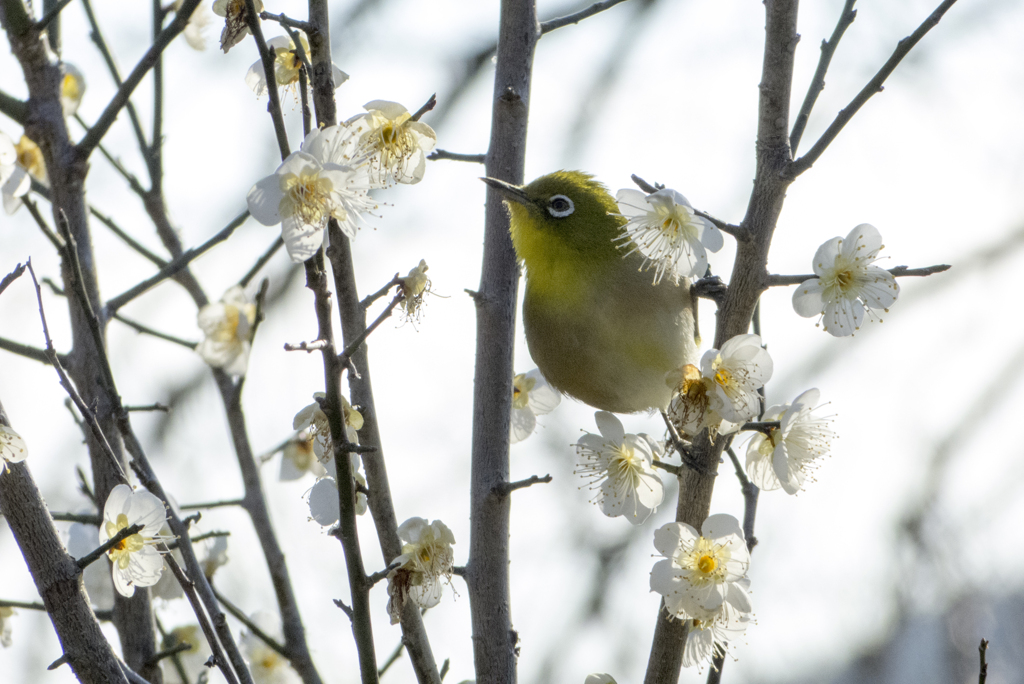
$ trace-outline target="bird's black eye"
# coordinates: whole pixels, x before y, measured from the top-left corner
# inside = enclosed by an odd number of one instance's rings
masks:
[[[571,199],[564,195],[555,195],[550,198],[548,204],[547,208],[550,215],[556,218],[562,218],[571,215],[574,211],[574,204]]]

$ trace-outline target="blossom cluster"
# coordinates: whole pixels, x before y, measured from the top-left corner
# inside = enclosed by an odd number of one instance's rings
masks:
[[[438,520],[428,523],[424,518],[415,517],[407,520],[398,527],[397,533],[403,544],[401,554],[392,561],[388,579],[388,599],[387,610],[393,625],[398,623],[407,600],[411,600],[422,609],[430,608],[438,604],[443,592],[443,582],[449,582],[453,573],[454,561],[452,546],[455,542],[454,535],[444,523]]]
[[[417,183],[422,179],[425,169],[425,152],[433,148],[436,136],[429,126],[413,119],[404,107],[396,103],[379,100],[365,104],[366,111],[341,124],[311,131],[304,140],[299,151],[290,154],[272,175],[257,182],[248,193],[247,201],[251,215],[266,226],[282,224],[282,238],[293,261],[302,262],[316,254],[324,244],[325,229],[330,218],[335,219],[344,234],[352,239],[364,215],[379,207],[370,195],[370,190],[384,188],[396,183]]]
[[[650,579],[651,589],[664,597],[665,609],[673,618],[690,622],[683,656],[683,665],[688,667],[708,662],[717,655],[723,655],[730,644],[739,638],[753,618],[749,592],[749,581],[746,577],[750,558],[743,532],[736,518],[725,513],[708,516],[699,532],[687,524],[675,522],[664,525],[654,533],[654,546],[664,558],[654,565]]]

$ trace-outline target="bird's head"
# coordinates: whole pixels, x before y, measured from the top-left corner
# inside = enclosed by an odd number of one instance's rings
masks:
[[[578,171],[558,171],[538,178],[525,186],[516,186],[497,179],[482,177],[484,182],[501,194],[509,207],[511,236],[519,258],[529,264],[537,258],[550,258],[564,253],[567,257],[601,259],[622,257],[612,241],[620,234],[625,219],[617,215],[619,211],[617,204],[604,185],[594,180],[592,176]]]

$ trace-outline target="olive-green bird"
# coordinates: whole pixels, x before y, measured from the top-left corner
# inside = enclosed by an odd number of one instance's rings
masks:
[[[678,285],[668,277],[653,285],[652,273],[644,269],[644,257],[617,241],[626,222],[610,192],[590,175],[576,171],[559,171],[539,178],[522,187],[491,178],[481,179],[504,196],[509,210],[511,239],[518,257],[525,268],[524,327],[530,354],[545,377],[556,389],[598,409],[624,414],[667,407],[673,390],[666,381],[666,373],[697,360],[693,300],[687,280]]]

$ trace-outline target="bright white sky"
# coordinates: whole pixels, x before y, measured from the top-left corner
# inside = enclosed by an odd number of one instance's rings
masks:
[[[729,681],[777,680],[830,671],[885,634],[895,585],[910,585],[923,610],[942,610],[949,597],[974,587],[1018,591],[1024,565],[1019,528],[1023,472],[1015,445],[991,439],[994,429],[1018,417],[1022,393],[1016,368],[1005,368],[1024,340],[1024,324],[1006,293],[1017,291],[1018,241],[973,268],[970,256],[1003,240],[1024,219],[1024,61],[1017,46],[1024,27],[1024,5],[997,0],[959,2],[789,194],[769,259],[772,273],[807,273],[817,245],[868,221],[884,236],[889,266],[953,263],[947,275],[901,281],[902,296],[885,318],[851,339],[834,339],[791,311],[790,288],[769,292],[763,299],[763,330],[777,373],[768,386],[769,403],[787,401],[814,385],[831,404],[840,438],[805,493],[793,498],[774,491],[761,497],[751,572],[757,620],[726,675]],[[631,172],[678,189],[698,207],[736,223],[742,218],[753,175],[754,127],[764,18],[760,1],[663,3],[639,29],[634,48],[622,54],[611,98],[593,101],[582,146],[570,149],[578,108],[632,10],[628,4],[544,38],[537,49],[526,178],[561,168],[586,169],[614,189],[628,186]],[[422,184],[389,192],[386,206],[354,243],[360,290],[369,293],[426,258],[436,293],[418,326],[387,323],[370,339],[374,382],[398,517],[441,518],[456,533],[456,563],[466,562],[474,310],[463,290],[478,286],[484,190],[475,164],[432,163]],[[673,517],[669,502],[640,530],[601,515],[573,474],[572,442],[593,424],[591,409],[566,399],[533,438],[513,447],[513,478],[552,473],[555,482],[515,494],[513,510],[513,619],[521,638],[521,681],[581,682],[588,672],[611,672],[623,684],[642,681],[658,600],[648,589],[653,530]],[[166,189],[170,212],[188,246],[203,241],[244,208],[247,189],[278,164],[269,116],[242,80],[257,55],[250,39],[225,56],[214,46],[198,54],[179,41],[167,52]],[[391,1],[335,44],[336,61],[352,78],[338,90],[340,116],[351,116],[369,99],[395,99],[414,111],[432,92],[445,93],[460,55],[488,42],[496,27],[497,3]],[[265,486],[293,576],[316,661],[329,683],[357,681],[348,622],[329,599],[348,597],[340,546],[307,519],[303,495],[313,481],[278,484],[276,460],[265,466]],[[282,352],[282,344],[315,338],[312,296],[296,284],[257,337],[244,396],[252,441],[258,453],[287,437],[293,416],[323,385],[319,357]],[[81,509],[70,463],[88,464],[52,369],[0,352],[0,399],[31,450],[29,466],[53,510]],[[205,391],[175,412],[166,446],[157,441],[149,415],[136,419],[165,485],[182,503],[232,497],[242,492],[219,401],[209,381]],[[805,149],[933,7],[932,2],[865,0],[838,53],[804,139]],[[111,324],[109,349],[126,403],[166,401],[166,388],[201,370],[202,360],[185,350]],[[945,573],[910,574],[893,523],[917,501],[932,450],[954,430],[957,440],[939,484],[934,528]],[[204,529],[231,529],[230,562],[217,583],[247,610],[275,608],[249,525],[237,511],[219,509],[203,516]],[[46,617],[20,611],[11,649],[0,649],[0,668],[13,681],[73,682],[69,669],[40,674],[61,652]],[[426,619],[437,659],[451,658],[450,682],[473,677],[467,591],[459,579]],[[193,268],[214,299],[241,276],[278,233],[251,221]],[[483,153],[488,138],[491,76],[478,79],[438,131],[439,148]],[[87,75],[89,86],[80,114],[95,121],[114,90],[74,3],[65,12],[64,55]],[[159,244],[135,196],[97,154],[89,180],[89,200],[154,249]],[[125,74],[148,44],[148,5],[134,0],[96,0],[96,9]],[[594,562],[579,540],[607,543],[633,536],[637,541],[612,585],[601,621],[578,624]],[[123,312],[171,333],[198,340],[194,306],[179,288],[168,283],[139,299]],[[0,272],[31,255],[40,275],[60,276],[52,249],[24,212],[0,219]],[[94,222],[102,292],[111,297],[152,273],[152,267]],[[843,2],[803,3],[794,112]],[[0,296],[0,335],[42,345],[32,291],[24,279]],[[0,597],[32,601],[37,595],[10,532],[0,526]],[[730,467],[723,467],[712,510],[741,516],[743,505]],[[132,170],[144,174],[124,115],[106,142]],[[381,659],[398,643],[399,631],[388,626],[382,585],[372,594]],[[57,347],[67,349],[69,334],[62,302],[49,294],[45,301]],[[23,96],[16,61],[3,49],[0,89]],[[360,523],[369,571],[382,567],[369,519]],[[996,399],[990,411],[960,426],[972,403],[987,395]],[[627,430],[658,433],[659,419],[630,415]],[[188,609],[171,603],[163,609],[167,626],[185,623]],[[150,117],[148,80],[134,100],[147,127]],[[733,256],[729,242],[711,266],[726,278]],[[303,17],[304,3],[288,0],[267,9]],[[289,264],[282,253],[265,272],[280,283]],[[406,662],[399,662],[384,682],[411,681]],[[293,149],[299,144],[298,108],[288,110]],[[565,3],[541,2],[542,17],[560,15]],[[532,368],[520,333],[517,371]],[[702,309],[706,339],[714,328],[711,305]],[[17,125],[0,118],[0,130],[18,138]],[[704,681],[696,672],[684,672],[683,682]]]

